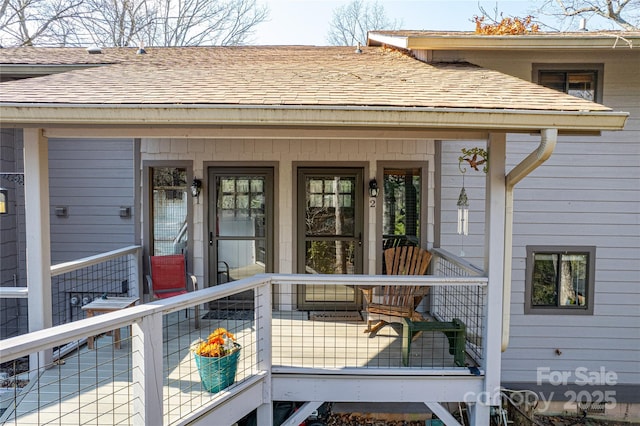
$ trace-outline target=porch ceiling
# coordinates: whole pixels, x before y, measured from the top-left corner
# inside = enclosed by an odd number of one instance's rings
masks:
[[[557,128],[561,131],[586,132],[621,129],[628,114],[570,96],[497,72],[466,63],[424,63],[398,51],[382,48],[364,48],[362,53],[355,53],[353,47],[264,47],[150,48],[145,55],[135,55],[135,49],[104,49],[103,66],[83,49],[4,49],[0,50],[0,64],[14,70],[21,67],[86,64],[87,68],[0,84],[0,125],[5,126],[161,126],[180,127],[236,126],[333,127],[352,127],[534,131],[546,128]]]

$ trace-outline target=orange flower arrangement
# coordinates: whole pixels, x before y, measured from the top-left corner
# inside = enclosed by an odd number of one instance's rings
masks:
[[[238,350],[239,345],[235,344],[236,339],[234,335],[223,328],[218,328],[209,335],[206,341],[201,339],[192,345],[192,349],[197,355],[205,357],[224,357]]]

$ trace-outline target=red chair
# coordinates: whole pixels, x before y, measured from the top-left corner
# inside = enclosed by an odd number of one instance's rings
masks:
[[[187,277],[191,280],[193,292],[198,289],[196,277],[192,274],[187,274],[185,256],[179,255],[150,256],[150,275],[146,276],[150,293],[154,299],[162,299],[187,293],[189,290]],[[199,329],[199,305],[195,305],[195,327]]]

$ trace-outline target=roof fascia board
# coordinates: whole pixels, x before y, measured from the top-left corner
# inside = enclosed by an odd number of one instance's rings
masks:
[[[409,41],[409,37],[397,36],[390,35],[376,34],[369,33],[368,42],[368,46],[376,46],[387,45],[396,47],[404,49],[408,48]]]
[[[632,50],[633,42],[640,43],[640,38],[636,37],[625,38],[614,36],[573,37],[563,36],[554,37],[546,35],[542,36],[533,35],[513,36],[461,35],[450,34],[418,36],[370,34],[371,40],[380,44],[385,44],[405,49],[420,50],[488,50],[500,49],[517,50],[535,50],[539,49],[552,50],[590,50],[615,49]]]
[[[489,132],[473,130],[444,130],[398,128],[324,127],[246,126],[168,127],[149,126],[143,127],[121,126],[116,127],[100,126],[90,127],[48,127],[43,129],[44,136],[48,138],[86,138],[88,134],[93,137],[114,138],[145,138],[216,139],[250,139],[259,140],[284,139],[307,140],[328,139],[351,140],[398,140],[421,139],[456,140],[479,140],[483,141],[488,138]]]
[[[10,127],[90,126],[100,125],[125,126],[203,127],[220,125],[243,126],[284,126],[303,127],[307,126],[346,127],[448,129],[477,130],[495,130],[533,132],[548,128],[555,128],[562,132],[597,132],[603,130],[622,130],[629,113],[610,111],[588,111],[510,110],[459,108],[342,107],[280,106],[172,105],[91,105],[19,104],[0,104],[0,126]]]

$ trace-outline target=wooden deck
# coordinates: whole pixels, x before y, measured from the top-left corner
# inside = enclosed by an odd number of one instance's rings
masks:
[[[0,418],[2,424],[38,425],[47,424],[74,425],[101,425],[130,424],[135,413],[132,395],[131,343],[126,327],[122,331],[122,349],[115,350],[111,336],[105,335],[96,339],[96,349],[90,350],[84,345],[79,350],[65,357],[64,361],[47,369],[36,379],[31,381],[14,399],[14,395],[0,394],[3,399],[0,406],[7,409]],[[272,364],[274,372],[291,367],[299,369],[317,368],[335,371],[342,368],[377,369],[402,368],[401,331],[393,326],[386,326],[374,336],[364,333],[365,321],[324,318],[320,320],[308,320],[308,312],[274,312],[272,324]],[[205,337],[216,328],[224,327],[236,334],[238,341],[243,346],[235,382],[239,383],[257,373],[257,364],[255,322],[251,319],[201,319],[201,329],[193,329],[193,321],[186,320],[183,311],[165,316],[164,340],[157,344],[162,345],[164,377],[164,424],[171,424],[220,395],[204,391],[189,347],[199,336]],[[409,369],[449,370],[455,367],[453,356],[449,354],[447,341],[442,333],[424,332],[413,341]]]

